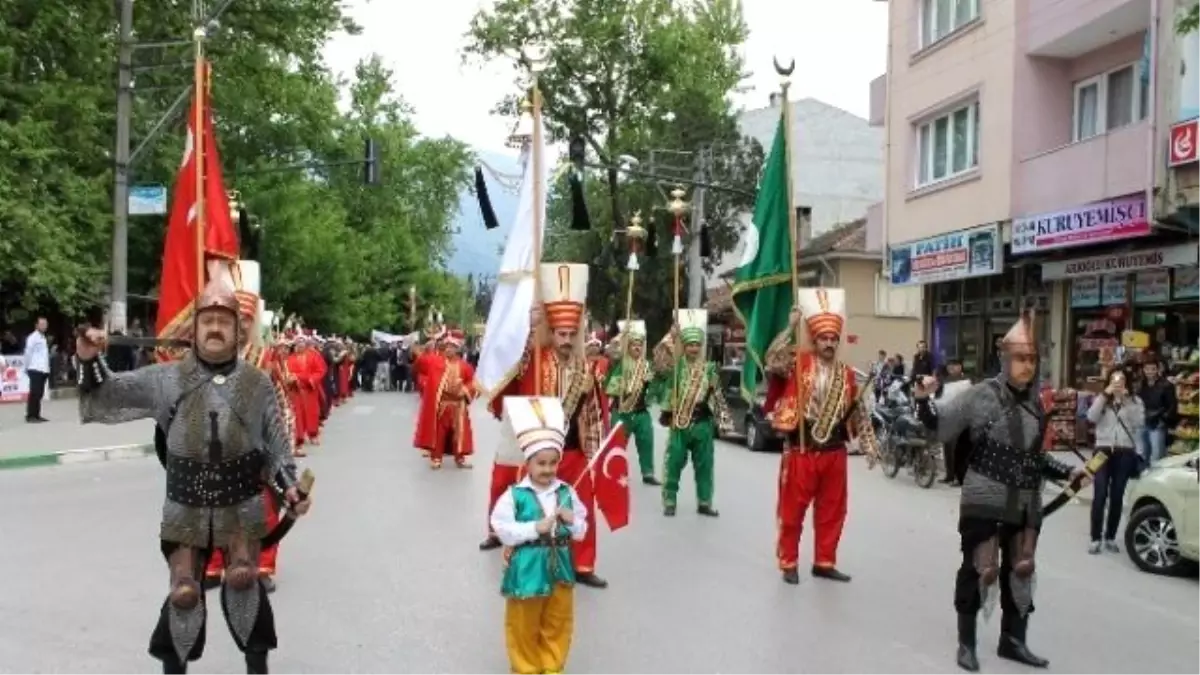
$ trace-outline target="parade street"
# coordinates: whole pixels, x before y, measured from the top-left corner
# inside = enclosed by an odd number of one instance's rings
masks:
[[[633,481],[634,519],[629,527],[613,535],[601,524],[597,571],[612,583],[608,590],[578,589],[571,672],[843,672],[956,673],[952,581],[960,559],[955,528],[957,493],[945,487],[921,491],[905,473],[891,481],[852,458],[850,512],[838,566],[855,578],[847,585],[815,580],[807,574],[813,547],[806,531],[799,587],[784,586],[774,565],[776,454],[753,454],[738,444],[718,444],[716,520],[695,515],[690,468],[686,471],[677,518],[662,517],[657,490]],[[332,415],[322,444],[305,462],[317,475],[312,512],[282,544],[274,603],[280,643],[270,663],[275,672],[506,672],[499,553],[481,553],[491,452],[501,427],[476,405],[476,469],[432,471],[411,445],[416,398],[410,394],[360,394]],[[7,672],[156,672],[160,665],[145,652],[168,583],[156,536],[164,490],[162,470],[154,458],[0,471],[0,576],[0,670]],[[1197,580],[1155,577],[1139,572],[1124,555],[1087,556],[1087,508],[1073,504],[1048,519],[1039,547],[1036,605],[1029,632],[1030,648],[1051,660],[1051,672],[1198,672],[1199,630]],[[194,672],[245,672],[211,594],[208,650]],[[1029,672],[994,656],[999,613],[979,629],[982,672]]]

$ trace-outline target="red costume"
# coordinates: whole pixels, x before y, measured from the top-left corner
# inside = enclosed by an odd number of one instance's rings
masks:
[[[319,442],[320,434],[320,420],[321,398],[323,394],[323,382],[326,372],[326,365],[320,352],[309,347],[307,342],[301,341],[287,360],[287,367],[293,378],[292,389],[296,394],[294,400],[296,406],[303,409],[302,414],[297,415],[299,428],[302,420],[303,425],[297,434],[301,440],[307,440],[315,444]]]
[[[335,358],[337,400],[336,404],[341,405],[353,394],[351,384],[354,362],[353,351],[346,345],[340,345],[339,352]]]
[[[446,340],[447,353],[436,358],[427,359],[423,364],[423,374],[429,387],[422,393],[414,437],[414,446],[429,454],[433,468],[440,468],[445,454],[452,454],[458,467],[469,468],[466,458],[474,453],[473,434],[468,408],[470,402],[478,395],[473,367],[459,356],[463,343],[462,335],[456,331],[450,333]]]
[[[529,346],[520,360],[516,377],[489,401],[489,409],[497,418],[503,414],[503,398],[507,396],[560,396],[569,423],[557,477],[575,488],[580,500],[587,508],[588,529],[583,541],[572,541],[572,555],[578,583],[603,588],[608,584],[594,574],[596,558],[595,502],[589,460],[599,449],[604,432],[602,385],[593,375],[593,367],[577,352],[570,359],[562,359],[554,347],[544,345],[535,351]],[[542,297],[546,327],[553,332],[577,331],[582,322],[587,289],[588,266],[576,264],[542,263]],[[521,463],[496,461],[492,466],[488,516],[504,491],[519,480]],[[489,537],[480,547],[485,550],[499,547],[499,542],[491,532],[489,523]],[[530,345],[538,339],[531,336]],[[536,352],[538,368],[533,360]],[[540,370],[540,382],[535,376]]]
[[[767,355],[768,399],[764,407],[771,412],[773,427],[786,437],[778,480],[777,520],[778,524],[777,559],[787,583],[798,583],[797,569],[802,528],[809,505],[813,506],[814,549],[813,574],[846,582],[850,579],[836,570],[838,546],[847,512],[847,442],[861,433],[873,456],[874,440],[869,421],[858,401],[854,370],[836,359],[825,363],[812,351],[795,352],[790,344],[791,328],[775,339]],[[840,289],[800,289],[799,305],[811,337],[840,337],[843,326],[844,292]]]

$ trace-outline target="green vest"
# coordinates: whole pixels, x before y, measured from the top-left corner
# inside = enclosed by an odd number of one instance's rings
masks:
[[[501,591],[505,597],[520,599],[549,596],[557,583],[574,585],[575,577],[571,553],[570,530],[559,522],[555,538],[544,537],[518,546],[514,549],[503,577]],[[546,516],[533,489],[515,485],[512,489],[514,503],[515,521],[520,522],[534,522]],[[570,488],[564,483],[556,489],[558,507],[572,509]]]

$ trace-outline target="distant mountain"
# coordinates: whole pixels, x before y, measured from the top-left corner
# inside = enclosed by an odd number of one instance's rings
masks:
[[[475,275],[495,275],[498,271],[502,255],[502,249],[513,224],[518,204],[518,196],[508,192],[497,183],[485,168],[484,174],[489,196],[500,225],[497,229],[489,231],[485,228],[477,199],[471,190],[465,190],[460,197],[458,214],[455,219],[456,231],[452,240],[453,249],[447,264],[448,270],[458,276]],[[521,170],[517,157],[484,151],[477,151],[480,158],[497,172],[506,175],[519,175]]]

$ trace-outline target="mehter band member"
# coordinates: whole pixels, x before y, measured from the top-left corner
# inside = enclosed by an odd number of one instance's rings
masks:
[[[955,580],[954,604],[958,617],[957,664],[971,673],[980,670],[976,650],[977,615],[982,608],[986,619],[992,612],[998,594],[1002,611],[998,656],[1037,668],[1046,668],[1049,662],[1031,652],[1026,645],[1028,618],[1034,609],[1033,598],[1036,544],[1042,523],[1042,491],[1044,478],[1069,479],[1079,473],[1042,450],[1046,414],[1035,389],[1038,355],[1031,319],[1023,316],[1003,339],[1000,375],[975,385],[937,410],[929,395],[937,389],[937,379],[925,378],[913,388],[919,417],[956,456],[954,465],[962,482],[958,528],[961,539],[962,561]]]
[[[587,512],[576,491],[556,475],[563,450],[567,423],[560,399],[550,397],[508,397],[504,399],[505,430],[513,436],[509,442],[525,456],[525,476],[502,495],[491,515],[492,527],[507,548],[501,592],[506,599],[505,630],[508,654],[512,673],[563,673],[573,637],[575,572],[571,542],[583,540],[588,525]]]
[[[654,349],[654,368],[664,377],[667,390],[659,422],[670,429],[664,464],[665,479],[662,494],[664,514],[669,517],[676,515],[677,496],[681,475],[690,458],[693,465],[697,497],[697,512],[703,516],[718,517],[719,513],[714,506],[715,438],[717,429],[728,432],[732,425],[728,406],[722,393],[716,365],[706,359],[707,311],[695,309],[679,309],[673,328]]]
[[[605,387],[613,408],[613,424],[622,423],[636,444],[640,471],[643,484],[657,486],[662,484],[655,476],[654,459],[654,431],[648,404],[648,397],[655,374],[651,363],[646,357],[646,330],[644,320],[619,321],[619,343],[610,350],[610,360],[615,364],[609,370]]]
[[[209,555],[221,549],[226,565],[220,603],[234,641],[244,654],[248,673],[267,673],[267,653],[278,645],[269,596],[260,581],[258,559],[262,540],[268,533],[268,505],[264,500],[265,476],[276,482],[296,514],[307,512],[308,504],[298,489],[291,442],[269,375],[238,358],[239,308],[233,291],[218,280],[208,285],[195,304],[193,335],[197,338],[194,349],[180,361],[151,365],[130,372],[112,373],[100,355],[105,334],[92,328],[77,340],[81,422],[115,424],[140,419],[155,419],[164,439],[162,460],[166,469],[166,498],[160,530],[161,548],[169,568],[171,586],[150,640],[149,654],[162,661],[164,673],[186,673],[187,662],[200,659],[205,645],[207,609],[201,581]]]
[[[872,462],[878,453],[871,423],[861,401],[853,369],[836,358],[845,322],[845,291],[838,288],[803,288],[798,291],[797,311],[793,311],[789,328],[774,340],[766,356],[766,369],[769,376],[766,409],[771,417],[773,427],[785,437],[778,482],[778,527],[777,558],[785,583],[799,584],[798,566],[800,539],[806,513],[812,505],[815,553],[811,570],[813,577],[849,583],[851,577],[837,569],[837,551],[847,514],[848,498],[847,443],[856,437]],[[799,336],[802,321],[812,345],[793,346],[793,336]]]

